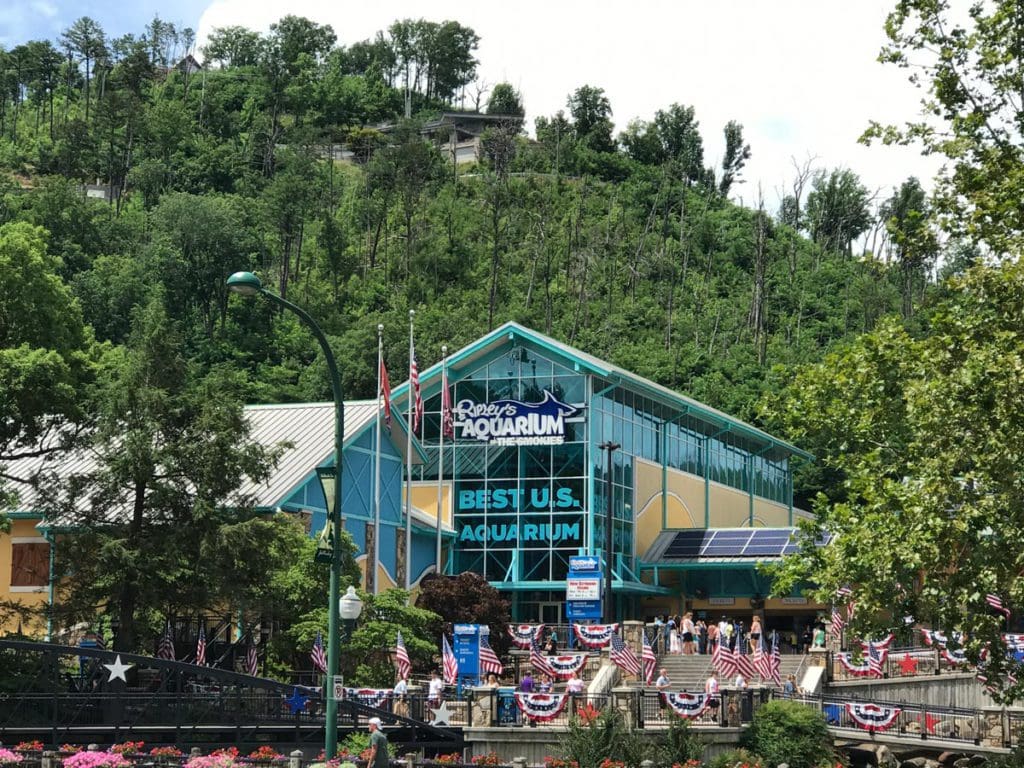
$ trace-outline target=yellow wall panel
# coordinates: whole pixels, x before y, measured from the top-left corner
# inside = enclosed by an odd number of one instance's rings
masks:
[[[681,528],[704,527],[704,483],[702,478],[670,468],[667,472],[666,483],[670,501],[674,496],[678,502],[675,514],[670,514],[667,519],[667,528]]]
[[[759,497],[755,497],[754,506],[755,526],[774,527],[789,527],[789,512],[788,507]]]
[[[18,602],[28,607],[41,607],[48,602],[48,591],[45,587],[40,591],[11,591],[12,539],[37,539],[43,543],[42,535],[35,527],[40,518],[12,520],[10,533],[0,536],[0,600]],[[45,620],[41,618],[22,626],[24,633],[34,636],[41,636],[45,631]],[[5,624],[0,624],[0,633],[13,632],[18,628],[18,619],[14,618]]]
[[[749,494],[712,482],[709,490],[710,512],[710,519],[709,528],[723,528],[744,527],[748,525],[750,514],[750,501]]]

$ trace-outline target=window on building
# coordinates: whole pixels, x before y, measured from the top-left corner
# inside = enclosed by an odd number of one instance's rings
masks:
[[[14,541],[12,545],[11,588],[26,588],[31,589],[44,588],[48,585],[49,573],[49,544],[45,542],[20,542]]]

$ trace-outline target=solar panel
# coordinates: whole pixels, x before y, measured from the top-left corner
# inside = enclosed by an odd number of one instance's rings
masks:
[[[690,529],[676,532],[674,537],[664,551],[663,558],[696,558],[700,557],[721,558],[730,557],[775,558],[798,551],[799,546],[792,540],[796,529],[786,528],[735,528],[731,529]],[[825,546],[832,538],[827,532],[815,542],[816,546]]]

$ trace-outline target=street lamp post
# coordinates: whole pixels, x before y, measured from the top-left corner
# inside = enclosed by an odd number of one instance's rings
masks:
[[[599,445],[600,450],[606,451],[606,505],[605,528],[605,577],[604,600],[604,621],[609,624],[614,622],[614,612],[612,586],[613,576],[613,560],[614,556],[613,547],[614,498],[613,471],[613,452],[622,446],[609,440]]]
[[[244,296],[254,296],[258,294],[294,313],[310,330],[320,345],[326,361],[329,373],[335,407],[335,432],[333,464],[335,473],[334,492],[328,511],[329,527],[333,534],[331,549],[327,667],[325,741],[325,760],[333,759],[337,749],[337,716],[338,702],[334,699],[332,682],[339,669],[339,599],[342,556],[340,545],[340,538],[344,523],[341,508],[341,469],[344,428],[344,404],[341,379],[333,352],[321,328],[302,308],[265,289],[257,276],[250,272],[236,272],[228,278],[227,285],[230,290]]]
[[[360,615],[363,607],[363,603],[356,593],[354,587],[349,586],[344,596],[340,599],[339,606],[340,616],[344,623],[344,639],[345,643],[350,642],[355,626],[356,622]]]

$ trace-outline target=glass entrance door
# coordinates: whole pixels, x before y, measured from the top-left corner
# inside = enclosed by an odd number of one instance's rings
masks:
[[[543,602],[539,604],[539,622],[550,626],[555,625],[560,625],[562,622],[563,603],[559,602]]]

